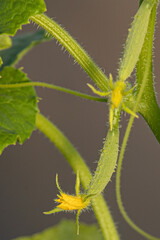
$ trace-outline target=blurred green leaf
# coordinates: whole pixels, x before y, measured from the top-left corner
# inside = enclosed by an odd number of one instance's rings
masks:
[[[27,138],[29,138],[32,132],[35,128],[35,124],[36,114],[38,110],[37,105],[37,101],[36,94],[33,87],[29,87],[25,88],[16,88],[12,89],[12,88],[6,89],[0,88],[0,154],[2,153],[3,149],[9,145],[14,144],[18,141],[21,145]],[[1,73],[0,84],[9,84],[23,82],[28,82],[30,81],[22,71],[9,67],[5,67]]]
[[[34,15],[42,13],[46,11],[45,3],[44,0],[17,0],[0,0],[0,34],[7,33],[5,34],[14,35],[18,29],[21,29],[21,25],[29,23],[29,18]]]
[[[31,48],[40,43],[46,41],[51,40],[51,38],[47,36],[44,30],[42,30],[32,33],[28,33],[19,35],[12,38],[12,45],[10,48],[0,51],[0,55],[3,61],[2,69],[5,66],[12,66],[16,64]]]
[[[144,0],[139,0],[139,7],[141,5]]]
[[[7,34],[3,34],[1,35],[0,36],[0,50],[5,49],[11,47],[12,43],[11,39],[10,38]]]
[[[103,240],[102,236],[98,229],[96,225],[89,225],[82,223],[80,225],[80,235],[77,236],[76,233],[76,226],[75,222],[67,220],[62,220],[59,224],[54,227],[49,228],[45,230],[40,233],[34,234],[33,236],[27,237],[20,237],[13,240],[71,240],[75,239],[80,240]]]
[[[146,67],[147,68],[149,68],[147,79],[147,83],[146,83],[145,87],[138,110],[139,112],[144,118],[148,124],[159,143],[160,143],[160,109],[157,103],[153,84],[152,62],[152,50],[153,44],[154,28],[155,24],[156,6],[155,6],[152,11],[150,19],[146,37],[143,46],[137,65],[137,85],[138,83],[137,89],[137,93],[139,92],[143,79]]]
[[[1,56],[0,59],[0,68],[3,63]]]

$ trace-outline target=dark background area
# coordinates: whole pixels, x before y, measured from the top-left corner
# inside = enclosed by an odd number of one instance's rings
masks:
[[[59,173],[59,180],[63,190],[70,193],[74,193],[75,176],[71,168],[64,158],[42,133],[35,131],[30,138],[22,146],[18,145],[8,147],[0,157],[0,240],[8,240],[23,235],[31,235],[57,223],[63,218],[75,219],[75,215],[62,213],[45,217],[42,212],[52,209],[55,205],[53,200],[58,192],[55,182],[55,174]],[[112,73],[114,78],[116,77],[119,59],[121,55],[129,27],[138,8],[138,1],[116,0],[109,1],[103,0],[80,0],[46,0],[47,14],[63,26],[87,51],[96,62],[107,74]],[[122,174],[122,196],[124,205],[129,215],[141,228],[154,235],[160,236],[160,147],[145,121],[140,117],[134,124],[125,155]],[[108,127],[108,108],[105,104],[88,101],[56,91],[37,88],[37,95],[42,98],[39,104],[40,111],[58,126],[71,141],[85,159],[91,170],[95,170],[102,146],[103,139],[106,135]],[[67,53],[62,50],[58,43],[54,40],[35,47],[32,51],[27,54],[18,66],[24,66],[24,70],[33,81],[43,81],[87,93],[92,94],[85,83],[93,83],[86,74],[73,60]],[[115,173],[104,192],[104,196],[108,203],[122,239],[138,240],[143,239],[128,226],[119,213],[115,197]],[[157,95],[160,103],[160,86],[159,82],[160,70],[160,19],[158,15],[156,28],[154,57],[155,65],[154,69]],[[97,223],[92,211],[81,214],[80,220],[89,223]],[[121,141],[123,138],[129,117],[123,114],[121,122]],[[32,24],[23,27],[24,32],[37,28]],[[134,73],[130,79],[134,80]]]

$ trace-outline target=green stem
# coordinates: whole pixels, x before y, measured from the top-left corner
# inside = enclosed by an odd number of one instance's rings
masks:
[[[75,59],[86,72],[97,85],[102,91],[107,91],[109,87],[108,84],[108,79],[107,77],[102,71],[94,62],[85,51],[63,28],[53,20],[43,14],[38,14],[29,18],[31,19],[31,20],[41,26],[62,44]]]
[[[84,98],[90,100],[102,102],[107,102],[107,99],[105,98],[94,97],[90,95],[84,94],[77,91],[75,91],[61,87],[51,84],[40,82],[27,82],[25,83],[8,84],[0,84],[0,88],[18,88],[23,87],[38,86],[47,88],[56,90],[71,94],[76,96]]]
[[[140,234],[148,239],[153,240],[160,240],[160,238],[153,237],[153,236],[149,234],[144,231],[133,222],[130,218],[126,212],[124,207],[123,204],[120,190],[121,182],[121,172],[123,160],[124,155],[127,143],[130,133],[133,124],[134,118],[134,116],[131,116],[126,130],[122,145],[119,157],[117,169],[116,178],[116,196],[118,205],[121,213],[124,218],[129,225],[136,231]],[[144,84],[142,84],[142,87],[139,93],[137,100],[136,105],[134,109],[134,112],[136,112],[138,106],[138,102],[139,102],[142,95],[143,94]]]
[[[140,234],[148,239],[153,240],[160,240],[160,238],[157,238],[149,234],[144,231],[133,222],[130,218],[126,212],[122,201],[120,189],[121,181],[120,183],[121,176],[121,172],[123,160],[124,155],[128,139],[130,134],[134,119],[134,116],[131,116],[126,130],[122,145],[119,157],[117,169],[116,180],[116,192],[117,202],[121,213],[124,218],[129,225],[136,231]],[[138,108],[139,105],[147,83],[149,71],[150,71],[150,64],[148,64],[144,70],[144,73],[140,90],[139,91],[136,102],[134,108],[133,112],[137,112]],[[146,62],[150,62],[150,52],[148,52],[148,54],[145,60]]]
[[[91,173],[90,173],[89,169],[80,155],[68,139],[64,136],[62,132],[48,120],[43,116],[41,114],[37,114],[36,123],[37,128],[47,136],[56,146],[62,153],[64,155],[68,162],[76,174],[78,170],[79,171],[81,182],[85,190],[88,186],[92,177]],[[118,240],[119,238],[117,231],[110,213],[108,207],[105,202],[102,196],[101,195],[96,197],[95,197],[93,201],[92,202],[93,209],[97,218],[105,240]]]

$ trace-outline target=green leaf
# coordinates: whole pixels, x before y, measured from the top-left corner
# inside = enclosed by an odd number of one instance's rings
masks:
[[[71,240],[75,239],[82,240],[103,240],[101,233],[99,231],[95,225],[80,224],[80,234],[78,237],[76,234],[76,226],[75,222],[67,220],[62,220],[57,226],[49,228],[40,233],[34,234],[33,236],[27,237],[20,237],[13,240]]]
[[[32,132],[35,128],[35,124],[36,114],[38,110],[37,107],[37,101],[35,92],[33,87],[29,87],[27,88],[5,89],[0,89],[0,154],[2,153],[3,149],[9,145],[14,144],[18,141],[21,145],[27,138],[29,138]],[[9,84],[23,82],[28,82],[30,81],[22,71],[9,67],[5,67],[1,73],[1,78],[0,80],[1,84]]]
[[[5,34],[14,35],[18,29],[21,29],[21,25],[29,23],[29,18],[34,15],[42,13],[46,11],[44,0],[17,0],[0,0],[0,34],[7,33]]]
[[[137,94],[140,90],[140,88],[142,83],[146,68],[150,68],[149,69],[147,77],[147,81],[145,85],[144,92],[141,98],[141,101],[138,110],[139,112],[144,118],[148,124],[159,143],[160,143],[160,109],[157,103],[153,84],[152,62],[152,50],[153,44],[154,28],[155,24],[156,6],[152,9],[152,13],[150,19],[146,37],[143,46],[137,65],[137,83],[138,85],[137,90]]]
[[[11,47],[12,43],[10,38],[7,34],[4,34],[0,35],[0,50],[5,49]]]
[[[16,64],[31,48],[40,43],[49,40],[51,40],[51,38],[46,36],[46,34],[44,30],[41,30],[34,33],[28,33],[19,35],[12,38],[12,46],[8,49],[0,51],[0,55],[3,61],[2,69],[5,66],[12,66]]]
[[[119,74],[119,78],[121,81],[125,81],[131,74],[138,60],[143,44],[147,31],[149,21],[152,8],[157,2],[157,0],[144,0],[134,18],[134,20],[130,29],[129,28],[129,32],[126,43],[123,56],[121,61],[120,64]]]

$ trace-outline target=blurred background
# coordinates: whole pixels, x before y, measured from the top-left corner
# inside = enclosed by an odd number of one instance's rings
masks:
[[[20,236],[33,234],[58,223],[62,218],[75,219],[75,215],[62,213],[46,216],[41,213],[55,207],[53,200],[58,192],[55,182],[55,174],[59,173],[59,179],[62,189],[69,193],[74,193],[75,175],[62,155],[42,133],[35,131],[30,138],[22,146],[18,145],[8,147],[0,157],[0,240],[8,240]],[[138,1],[118,0],[107,1],[103,0],[80,0],[45,0],[47,8],[47,14],[63,26],[86,50],[107,75],[111,73],[116,77],[118,65],[129,27],[138,8]],[[160,148],[158,142],[141,116],[134,124],[128,144],[123,166],[121,191],[124,205],[129,215],[141,228],[154,235],[160,236]],[[59,92],[40,88],[36,88],[38,95],[41,99],[39,103],[40,111],[60,128],[70,140],[81,154],[92,171],[96,168],[102,146],[103,140],[106,135],[108,127],[108,107],[103,103],[89,101]],[[24,70],[33,81],[43,81],[86,93],[92,94],[86,83],[93,83],[82,69],[73,60],[68,53],[63,51],[54,39],[53,41],[41,44],[37,46],[25,56],[18,66],[24,66]],[[115,192],[115,173],[104,192],[104,196],[108,203],[122,240],[139,240],[143,238],[133,231],[122,218],[116,203]],[[160,103],[160,86],[159,82],[160,70],[160,18],[158,15],[155,36],[154,62],[155,86],[159,103]],[[80,221],[88,223],[96,223],[96,219],[92,211],[80,215]],[[129,117],[123,114],[121,121],[121,141],[122,141]],[[36,30],[36,26],[32,24],[23,27],[18,33]],[[134,80],[134,73],[130,79]]]

